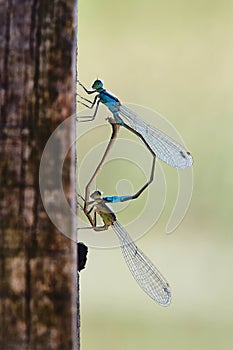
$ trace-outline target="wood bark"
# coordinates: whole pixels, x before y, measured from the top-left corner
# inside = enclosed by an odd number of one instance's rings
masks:
[[[75,264],[76,244],[56,230],[47,215],[41,202],[38,178],[40,159],[47,140],[59,123],[71,115],[74,101],[72,70],[72,49],[74,42],[74,30],[73,21],[74,1],[48,0],[0,0],[0,170],[1,177],[0,182],[0,349],[71,349],[78,345],[72,332],[76,310],[73,304],[73,272],[76,268]],[[67,196],[71,201],[72,187],[70,173],[72,159],[68,157],[63,168],[63,183]],[[60,143],[62,148],[63,141],[61,138]]]

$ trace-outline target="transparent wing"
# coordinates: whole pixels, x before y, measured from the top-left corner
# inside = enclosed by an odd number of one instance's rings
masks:
[[[116,220],[112,226],[114,231],[117,235],[119,239],[121,245],[121,249],[126,262],[133,276],[139,285],[150,297],[161,305],[165,306],[169,304],[171,299],[171,294],[169,285],[165,279],[149,259],[145,256],[141,250],[139,250],[127,232],[121,224]]]
[[[120,104],[119,109],[120,114],[130,123],[131,127],[143,136],[151,148],[157,156],[159,158],[168,164],[174,167],[178,168],[183,169],[192,165],[193,163],[193,159],[191,155],[183,146],[178,143],[161,131],[157,129],[152,127],[148,124],[141,118],[135,113],[126,107]]]

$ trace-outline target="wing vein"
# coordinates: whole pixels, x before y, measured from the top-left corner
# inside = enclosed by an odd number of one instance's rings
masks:
[[[114,231],[118,237],[120,242],[122,252],[125,260],[133,276],[139,285],[150,297],[161,305],[165,306],[169,304],[171,299],[171,294],[169,285],[165,279],[162,275],[154,265],[135,244],[127,232],[121,224],[116,220],[112,226]]]
[[[191,154],[184,147],[164,133],[156,128],[152,127],[148,124],[141,118],[135,113],[126,107],[120,104],[119,110],[120,114],[130,123],[131,127],[138,132],[144,137],[151,148],[158,157],[165,162],[170,165],[177,168],[183,169],[192,165],[193,161]]]

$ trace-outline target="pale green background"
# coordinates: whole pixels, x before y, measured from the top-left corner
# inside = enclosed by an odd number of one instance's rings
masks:
[[[166,237],[165,226],[172,201],[168,199],[168,203],[160,220],[146,236],[137,243],[159,267],[172,286],[172,305],[167,308],[159,307],[142,292],[130,275],[118,249],[111,250],[90,249],[87,267],[81,274],[81,328],[82,350],[116,349],[133,350],[141,349],[182,350],[231,348],[233,344],[233,275],[232,202],[233,168],[232,164],[233,102],[232,93],[233,31],[233,1],[185,1],[81,0],[79,4],[79,79],[88,86],[97,76],[104,80],[106,86],[122,100],[147,106],[158,111],[173,123],[184,138],[195,159],[194,168],[195,181],[192,201],[188,212],[182,223],[172,235]],[[167,189],[171,194],[175,191],[172,185]]]

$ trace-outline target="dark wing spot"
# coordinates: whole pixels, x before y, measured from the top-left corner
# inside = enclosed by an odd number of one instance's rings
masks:
[[[186,157],[184,153],[182,152],[184,151],[180,151],[181,156],[185,159],[186,159]]]

